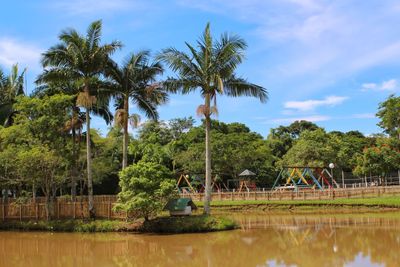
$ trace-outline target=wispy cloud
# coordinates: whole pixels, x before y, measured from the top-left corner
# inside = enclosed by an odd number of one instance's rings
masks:
[[[348,97],[340,96],[329,96],[321,100],[315,100],[295,101],[289,101],[284,103],[284,107],[287,109],[293,109],[299,111],[311,111],[316,109],[317,107],[326,106],[332,107],[338,105],[342,103],[346,100],[348,99]]]
[[[39,68],[39,64],[41,52],[41,49],[35,45],[20,41],[13,38],[0,38],[0,64],[8,68],[17,63],[22,67],[28,67],[35,69]]]
[[[362,91],[368,91],[372,90],[377,91],[394,91],[398,90],[400,86],[399,85],[398,81],[395,79],[389,79],[391,80],[384,81],[381,83],[366,83],[362,84]]]
[[[361,113],[359,114],[353,114],[346,116],[335,116],[321,115],[315,114],[317,115],[303,116],[297,116],[280,118],[276,118],[270,119],[271,118],[259,117],[255,118],[256,120],[261,121],[265,124],[289,124],[294,122],[303,120],[313,122],[319,122],[335,120],[344,120],[365,119],[374,119],[377,117],[372,113]]]
[[[302,95],[323,89],[338,80],[349,77],[367,69],[386,64],[400,61],[400,41],[397,28],[391,26],[400,24],[399,7],[398,1],[384,0],[378,2],[349,0],[344,1],[308,0],[283,0],[279,1],[245,0],[230,1],[226,0],[206,0],[202,1],[188,0],[179,0],[180,3],[192,8],[199,8],[208,12],[221,13],[256,26],[253,32],[257,37],[267,41],[258,43],[258,49],[267,51],[274,50],[274,57],[279,58],[277,62],[271,61],[265,67],[265,76],[279,80],[289,80],[298,84],[296,91],[301,87]]]
[[[376,118],[375,114],[371,113],[361,113],[359,114],[354,114],[348,117],[343,118],[345,119],[347,118],[352,119],[374,119]]]

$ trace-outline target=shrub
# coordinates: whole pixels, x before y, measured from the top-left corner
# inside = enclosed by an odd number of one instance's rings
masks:
[[[143,217],[147,221],[149,217],[154,216],[161,211],[167,202],[171,199],[175,197],[177,193],[176,189],[175,182],[172,178],[171,172],[164,166],[157,163],[139,161],[139,162],[126,168],[119,173],[121,191],[118,195],[118,202],[114,209],[118,211],[123,210],[135,215],[133,217]]]

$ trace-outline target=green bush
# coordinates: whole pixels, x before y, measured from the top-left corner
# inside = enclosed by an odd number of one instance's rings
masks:
[[[147,221],[150,217],[157,215],[163,208],[168,201],[177,196],[176,186],[171,173],[165,166],[157,163],[140,161],[136,164],[129,166],[119,173],[121,191],[118,195],[118,202],[114,209],[118,211],[123,210],[128,212],[134,216],[139,218],[142,217]]]

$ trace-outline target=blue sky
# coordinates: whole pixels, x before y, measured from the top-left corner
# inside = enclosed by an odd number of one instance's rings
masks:
[[[31,1],[15,0],[2,3],[2,15],[0,19],[0,66],[7,71],[13,63],[19,62],[20,67],[28,67],[28,91],[32,91],[34,79],[41,70],[39,62],[41,53],[57,42],[57,36],[63,28],[72,27],[84,32],[91,21],[103,19],[103,42],[118,39],[124,43],[123,49],[114,55],[117,61],[132,51],[151,49],[154,53],[166,47],[173,46],[179,49],[185,49],[184,42],[194,43],[203,30],[207,22],[211,22],[212,32],[217,37],[224,31],[238,34],[248,42],[246,61],[236,70],[239,75],[268,89],[270,98],[267,104],[261,104],[256,99],[246,98],[235,99],[222,97],[219,101],[219,119],[225,122],[244,122],[253,130],[266,136],[271,128],[300,119],[310,120],[329,130],[358,130],[366,134],[376,133],[382,131],[375,124],[379,121],[374,117],[379,103],[389,95],[400,91],[400,2],[391,0],[369,1],[348,0],[336,1],[312,0],[178,0],[174,1],[136,0],[41,0]],[[173,94],[169,103],[160,108],[161,119],[167,120],[175,117],[192,116],[199,120],[195,115],[196,107],[203,102],[197,94],[183,96]],[[94,128],[107,129],[102,121],[96,118],[93,124]]]

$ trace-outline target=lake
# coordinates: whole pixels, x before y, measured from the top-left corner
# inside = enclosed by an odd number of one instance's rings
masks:
[[[92,267],[111,266],[129,267],[134,266],[319,266],[400,266],[400,212],[385,212],[345,214],[293,214],[286,212],[275,212],[273,213],[235,213],[231,215],[240,222],[242,229],[232,231],[201,234],[157,235],[122,233],[102,233],[90,234],[68,233],[16,232],[0,232],[0,267],[23,266],[37,267],[76,266]]]

